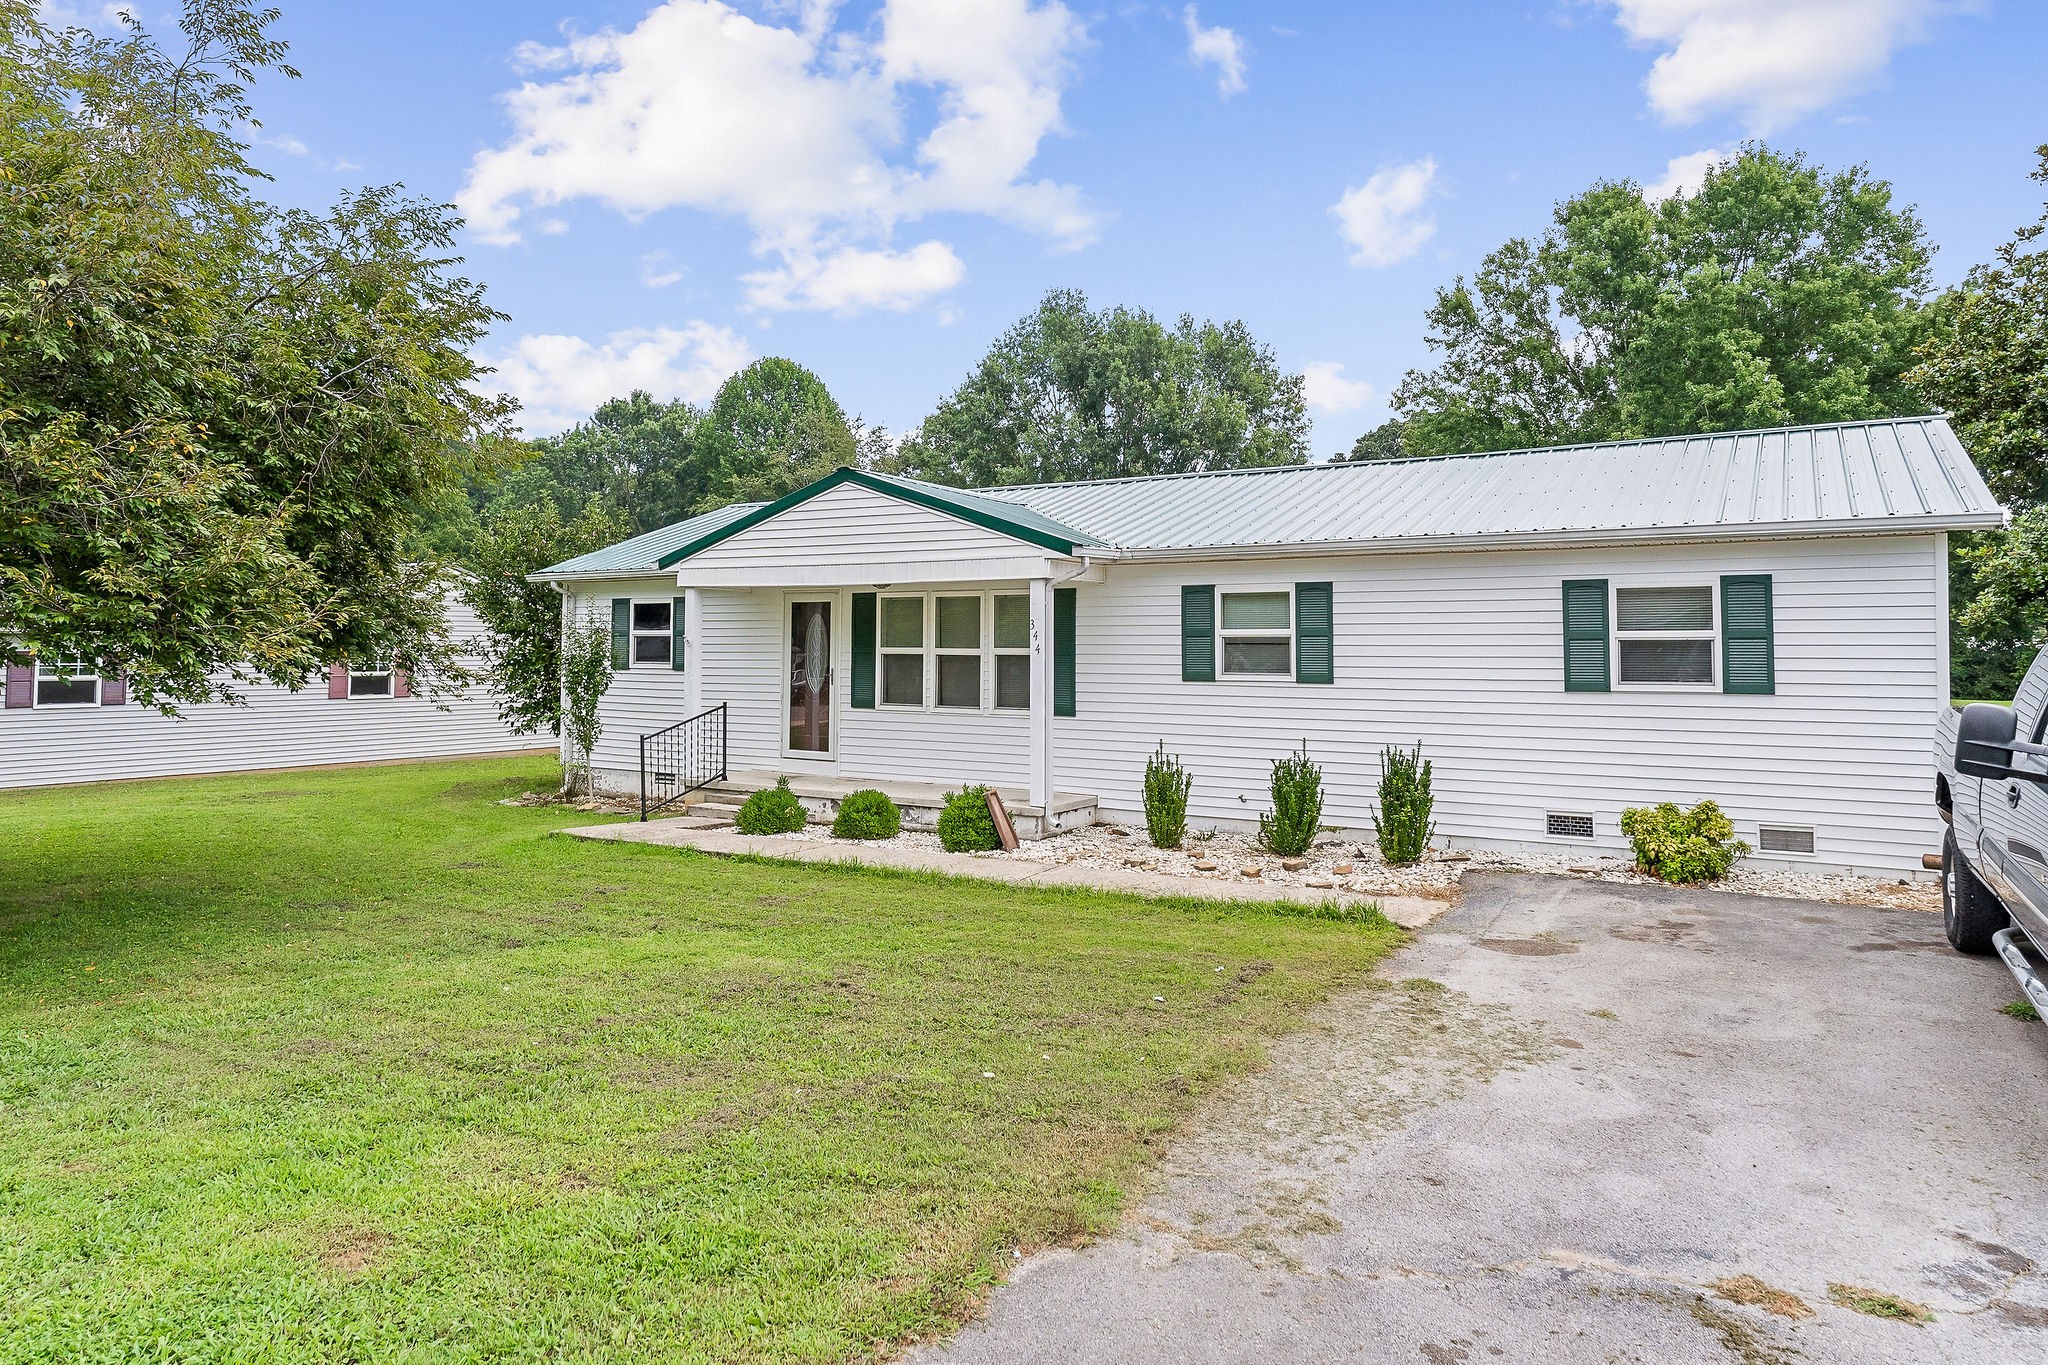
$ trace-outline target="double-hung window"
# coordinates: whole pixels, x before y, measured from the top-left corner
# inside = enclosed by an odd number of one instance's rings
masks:
[[[1293,609],[1290,589],[1256,591],[1222,591],[1219,627],[1223,675],[1228,676],[1267,676],[1292,677],[1294,669],[1293,650]]]
[[[390,697],[395,695],[393,667],[388,663],[354,661],[349,664],[347,694],[349,698]]]
[[[1618,684],[1625,687],[1714,687],[1717,628],[1714,587],[1707,584],[1696,585],[1616,588],[1614,618]]]
[[[673,600],[635,601],[631,605],[630,647],[631,663],[667,666],[672,662],[673,638]]]
[[[982,700],[982,626],[983,596],[977,595],[938,595],[935,599],[936,706],[943,708],[980,710]]]
[[[1031,703],[1030,607],[1028,594],[998,594],[993,597],[993,640],[995,683],[994,706],[998,709],[1028,710]]]
[[[34,705],[38,707],[95,706],[100,704],[100,678],[95,664],[78,658],[68,658],[48,661],[38,660],[35,666],[35,688]]]
[[[879,605],[878,647],[881,660],[880,704],[887,706],[923,707],[925,691],[925,597],[919,596],[881,597]]]

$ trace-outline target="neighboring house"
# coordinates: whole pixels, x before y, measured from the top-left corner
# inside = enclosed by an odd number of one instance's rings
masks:
[[[212,703],[184,706],[178,720],[132,702],[122,678],[102,675],[91,661],[42,659],[8,664],[0,713],[0,789],[116,779],[186,775],[352,762],[520,751],[551,741],[513,734],[498,718],[496,701],[480,683],[465,688],[442,708],[411,692],[405,673],[388,665],[333,666],[327,677],[298,692],[266,683],[246,686],[246,706]],[[456,601],[449,608],[449,628],[457,641],[474,639],[482,628],[473,613]]]
[[[2006,519],[1945,421],[1925,418],[1460,456],[966,490],[844,469],[772,504],[728,508],[562,563],[534,576],[563,587],[566,610],[610,627],[616,668],[594,764],[600,782],[629,791],[640,784],[639,738],[717,706],[730,768],[842,779],[1004,784],[1036,809],[1069,792],[1106,818],[1138,819],[1144,761],[1160,741],[1192,770],[1191,824],[1248,824],[1267,806],[1270,763],[1304,740],[1324,771],[1328,824],[1369,831],[1382,746],[1420,744],[1433,763],[1438,841],[1623,852],[1618,819],[1625,806],[1716,799],[1760,855],[1811,867],[1907,872],[1941,844],[1929,763],[1937,713],[1948,699],[1947,532],[2000,527]]]

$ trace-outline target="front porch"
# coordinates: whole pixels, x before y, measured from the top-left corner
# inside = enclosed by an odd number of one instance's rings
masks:
[[[675,813],[730,819],[749,794],[773,787],[784,777],[815,823],[830,824],[846,796],[863,789],[881,790],[901,809],[905,828],[931,829],[948,796],[963,784],[888,778],[867,778],[759,769],[739,770],[686,796]],[[1045,804],[1034,804],[1027,789],[1000,785],[997,789],[1020,840],[1034,840],[1095,823],[1098,799],[1094,794],[1055,792]]]

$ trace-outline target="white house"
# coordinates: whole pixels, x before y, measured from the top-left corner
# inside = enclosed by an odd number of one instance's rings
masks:
[[[566,611],[612,630],[615,669],[594,764],[599,780],[627,791],[642,786],[641,736],[658,733],[645,783],[659,800],[721,768],[756,783],[787,773],[815,795],[866,782],[1001,785],[1031,830],[1092,818],[1138,819],[1144,761],[1160,741],[1192,770],[1194,824],[1249,823],[1266,805],[1270,763],[1304,740],[1325,771],[1327,822],[1367,830],[1383,746],[1418,744],[1435,763],[1436,835],[1453,845],[1544,845],[1620,852],[1623,808],[1715,798],[1762,856],[1823,868],[1906,871],[1941,845],[1929,761],[1936,717],[1947,701],[1947,532],[1999,527],[2006,519],[1945,421],[1923,418],[1475,455],[966,490],[845,468],[772,504],[731,507],[562,563],[535,575],[562,587]]]
[[[247,705],[208,703],[183,707],[181,719],[130,702],[126,683],[85,660],[28,660],[7,665],[0,717],[0,789],[131,778],[189,775],[364,761],[501,753],[531,749],[542,741],[513,733],[499,718],[496,700],[480,685],[471,685],[441,706],[413,694],[402,669],[332,667],[326,679],[298,692],[265,683],[242,689]],[[457,642],[475,639],[482,627],[473,613],[451,599],[447,624]]]

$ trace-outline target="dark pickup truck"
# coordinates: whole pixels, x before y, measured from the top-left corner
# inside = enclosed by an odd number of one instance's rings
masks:
[[[1936,740],[1936,802],[1949,825],[1942,856],[1944,922],[1948,940],[1960,952],[1999,955],[2037,1011],[2048,1018],[2048,741],[2048,649],[2036,658],[2011,707],[1982,702],[1943,713]]]

